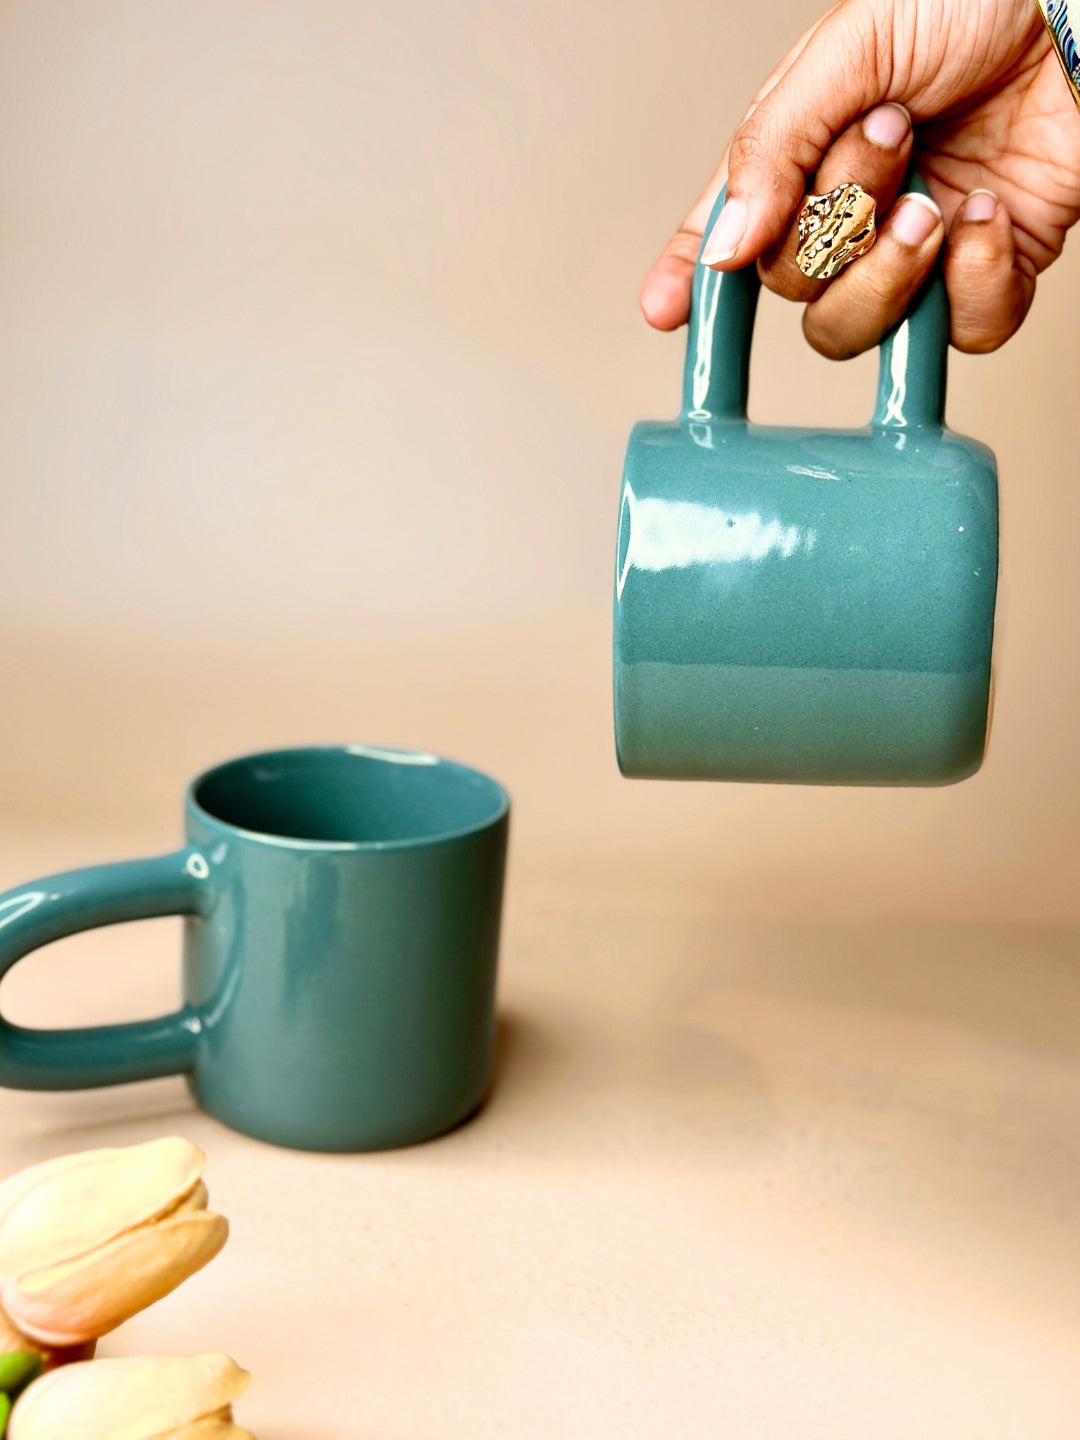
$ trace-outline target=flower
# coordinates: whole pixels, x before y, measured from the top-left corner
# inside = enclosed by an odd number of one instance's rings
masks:
[[[8,1426],[8,1440],[166,1440],[254,1440],[250,1432],[232,1424],[232,1403],[247,1387],[251,1376],[223,1354],[184,1357],[103,1359],[76,1363],[51,1372],[34,1381],[16,1401]]]
[[[174,1136],[126,1148],[91,1151],[51,1160],[12,1175],[0,1187],[0,1349],[11,1348],[11,1327],[41,1347],[79,1346],[109,1331],[166,1294],[215,1256],[228,1238],[228,1221],[207,1209],[207,1190],[200,1179],[206,1156],[192,1143]]]

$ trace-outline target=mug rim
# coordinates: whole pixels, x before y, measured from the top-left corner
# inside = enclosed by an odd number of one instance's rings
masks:
[[[207,824],[225,833],[273,848],[341,853],[371,853],[411,849],[445,843],[485,831],[503,821],[511,809],[510,795],[504,786],[490,774],[445,756],[409,747],[343,743],[288,746],[237,754],[206,767],[190,780],[185,790],[185,810]],[[442,766],[485,782],[496,792],[498,805],[486,818],[471,824],[400,839],[374,840],[315,840],[250,829],[224,819],[206,808],[196,798],[198,789],[217,773],[239,763],[315,754],[347,755],[406,764]]]

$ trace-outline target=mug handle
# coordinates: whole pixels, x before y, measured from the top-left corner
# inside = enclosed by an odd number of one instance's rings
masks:
[[[684,378],[682,418],[692,421],[727,420],[746,421],[751,345],[760,285],[756,264],[731,272],[716,272],[700,264],[700,248],[693,281]],[[905,428],[917,425],[943,426],[951,320],[940,257],[901,321],[881,342],[877,402],[871,424],[876,427]],[[702,249],[726,199],[726,187],[721,190],[703,232]],[[918,172],[910,172],[902,192],[930,193]]]
[[[209,865],[199,849],[190,846],[168,855],[85,868],[48,877],[0,895],[0,977],[31,951],[70,934],[119,922],[170,915],[202,915],[209,897]],[[196,1011],[188,1007],[148,1021],[71,1029],[27,1029],[0,1018],[0,1086],[31,1090],[61,1090],[89,1088],[169,1075],[190,1070],[202,1025]]]

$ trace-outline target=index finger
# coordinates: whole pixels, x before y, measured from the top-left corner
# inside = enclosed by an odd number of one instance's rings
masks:
[[[744,267],[781,239],[804,195],[807,178],[816,171],[833,140],[854,120],[887,97],[887,86],[878,63],[876,41],[866,8],[840,4],[824,16],[798,55],[761,102],[750,110],[737,130],[728,152],[729,181],[726,202],[705,244],[703,263],[731,270]]]
[[[711,179],[646,276],[640,294],[640,304],[646,319],[655,329],[674,330],[688,319],[693,274],[701,244],[702,235],[718,195],[728,179],[729,146],[724,151],[719,164]],[[839,2],[815,22],[772,72],[757,92],[741,123],[745,123],[790,70],[819,29],[839,7]]]

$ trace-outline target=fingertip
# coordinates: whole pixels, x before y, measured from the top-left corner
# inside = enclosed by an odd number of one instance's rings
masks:
[[[736,258],[746,232],[750,209],[742,198],[729,197],[725,202],[716,221],[705,240],[701,257],[702,263],[711,267],[733,262]]]
[[[912,122],[910,112],[900,102],[890,101],[871,110],[864,117],[861,124],[863,135],[876,147],[887,150],[904,150],[912,137]]]
[[[953,261],[967,268],[995,269],[1003,265],[1011,266],[1015,255],[1015,248],[1011,220],[1006,208],[992,190],[978,189],[967,195],[955,213],[949,233],[949,248]]]
[[[801,327],[805,339],[812,349],[826,359],[839,362],[854,358],[876,342],[859,333],[849,334],[842,326],[823,322],[816,309],[818,301],[804,307]]]
[[[904,195],[890,217],[889,226],[889,235],[908,249],[919,249],[932,239],[937,231],[939,240],[944,236],[944,224],[941,210],[930,197],[914,191]]]
[[[669,262],[660,262],[646,277],[639,296],[639,306],[649,326],[662,331],[676,330],[688,320],[692,279],[692,267],[687,268],[683,261],[676,271]]]
[[[957,211],[954,220],[954,229],[962,225],[975,224],[983,224],[994,221],[1000,209],[1000,203],[995,193],[991,189],[979,188],[970,192]]]

